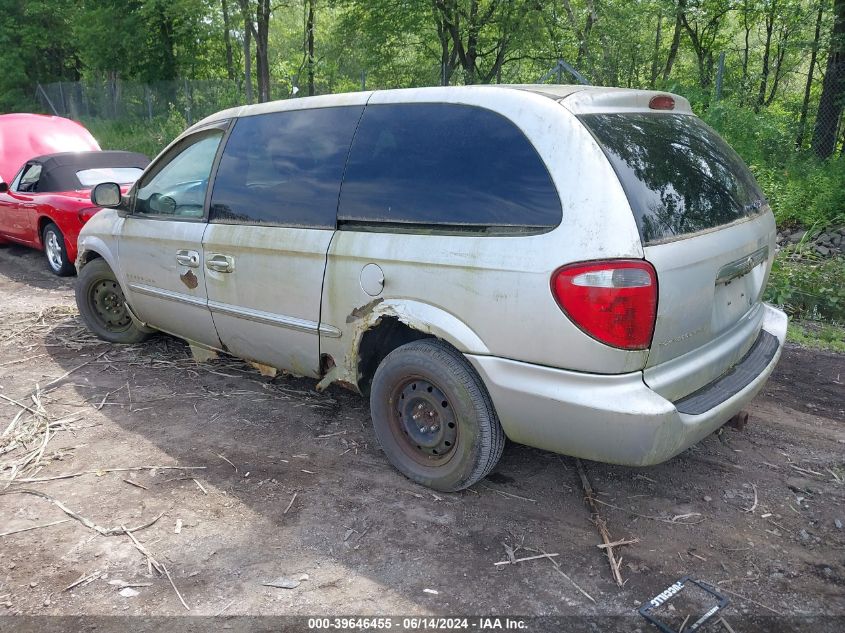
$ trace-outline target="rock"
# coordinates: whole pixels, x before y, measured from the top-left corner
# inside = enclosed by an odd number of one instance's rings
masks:
[[[843,528],[843,522],[839,519],[835,519],[834,522],[835,527],[840,530],[844,529]]]
[[[277,588],[290,589],[294,589],[300,585],[300,581],[290,578],[283,577],[279,577],[271,581],[262,583],[265,587],[266,586]]]
[[[310,580],[310,578],[309,574],[305,573],[304,573],[300,575],[299,580],[300,581],[306,581]]]
[[[709,503],[710,502],[712,501],[712,497],[705,495],[703,498],[704,501]]]
[[[838,235],[834,235],[830,240],[831,243],[835,246],[839,246],[842,242],[842,237]]]
[[[805,530],[807,529],[801,529],[799,533],[799,536],[802,541],[806,542],[810,540],[810,534]]]
[[[807,232],[803,230],[799,230],[792,233],[788,236],[788,241],[794,244],[799,243],[803,239]]]
[[[130,587],[126,587],[119,591],[119,595],[126,598],[130,598],[138,596],[140,592]]]
[[[830,253],[830,249],[824,246],[819,245],[815,247],[816,252],[821,255],[827,257]]]

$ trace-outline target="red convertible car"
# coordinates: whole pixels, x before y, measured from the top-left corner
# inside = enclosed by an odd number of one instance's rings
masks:
[[[5,240],[44,250],[50,270],[61,277],[75,272],[76,245],[79,232],[84,224],[100,209],[92,205],[89,191],[100,182],[118,182],[128,188],[140,175],[150,160],[142,154],[118,151],[86,151],[57,153],[31,158],[22,166],[10,183],[0,182],[0,242]]]

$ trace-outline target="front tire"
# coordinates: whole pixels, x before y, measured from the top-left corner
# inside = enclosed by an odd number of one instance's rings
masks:
[[[150,336],[150,332],[134,321],[127,307],[123,292],[113,272],[104,259],[98,258],[85,265],[80,272],[75,289],[77,305],[81,316],[87,327],[100,338],[113,343],[132,344],[141,342]]]
[[[403,345],[387,355],[376,370],[371,389],[371,412],[375,434],[390,462],[407,477],[420,484],[445,492],[453,492],[469,487],[489,474],[500,458],[504,444],[504,434],[486,388],[478,375],[463,355],[448,344],[436,339],[424,339]]]
[[[42,242],[46,259],[50,270],[56,275],[62,277],[71,275],[75,272],[74,263],[69,261],[63,234],[54,223],[48,223],[44,228],[42,234]]]

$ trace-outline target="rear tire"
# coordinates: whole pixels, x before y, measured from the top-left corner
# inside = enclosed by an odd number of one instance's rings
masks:
[[[74,263],[69,261],[65,243],[64,236],[55,224],[51,222],[44,227],[42,234],[42,242],[46,259],[51,272],[60,277],[68,276],[72,275],[75,271]]]
[[[494,468],[502,453],[505,437],[492,403],[483,382],[463,355],[445,342],[434,339],[424,339],[403,345],[389,354],[377,368],[372,384],[370,398],[371,412],[375,434],[390,462],[409,479],[440,491],[451,492],[467,488],[483,478]]]
[[[100,338],[113,343],[132,344],[141,342],[150,336],[150,332],[134,321],[127,307],[123,292],[113,272],[104,259],[97,258],[85,265],[79,274],[75,292],[78,309],[87,327]]]

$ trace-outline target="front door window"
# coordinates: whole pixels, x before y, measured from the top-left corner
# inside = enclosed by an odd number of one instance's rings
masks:
[[[161,167],[146,174],[138,186],[134,204],[133,213],[141,215],[164,216],[176,218],[199,219],[204,216],[205,198],[212,167],[223,134],[222,130],[216,129],[187,138],[172,150],[172,155],[160,162]]]

